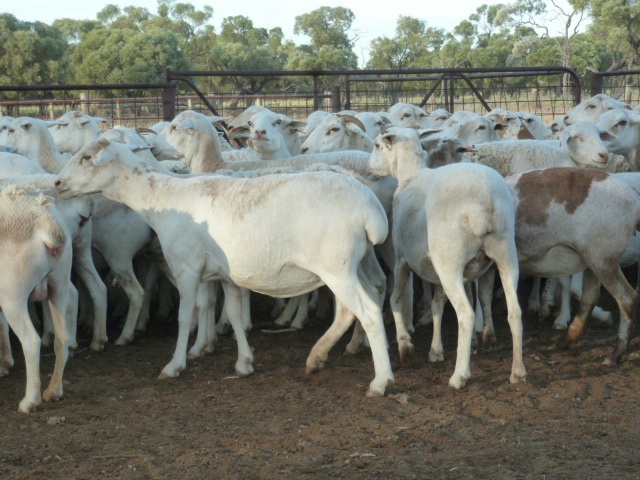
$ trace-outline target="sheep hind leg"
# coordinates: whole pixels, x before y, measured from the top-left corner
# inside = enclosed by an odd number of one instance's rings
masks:
[[[129,307],[126,319],[125,324],[119,337],[115,342],[116,345],[122,346],[131,343],[134,339],[135,329],[144,300],[145,293],[136,276],[130,263],[127,266],[123,265],[112,269],[120,286],[123,288],[129,300]]]
[[[620,361],[627,350],[629,345],[631,332],[637,312],[638,302],[638,294],[632,286],[627,281],[619,266],[611,273],[607,275],[600,275],[603,285],[612,296],[616,299],[620,312],[620,319],[616,346],[613,351],[603,362],[608,365],[614,365]]]
[[[526,379],[526,370],[523,361],[523,337],[522,314],[518,299],[517,290],[519,271],[516,248],[513,242],[498,241],[494,244],[490,242],[490,248],[485,247],[485,252],[495,261],[504,291],[508,314],[508,321],[512,337],[512,348],[513,352],[512,367],[510,378],[510,383],[516,383]]]
[[[336,296],[336,315],[334,321],[325,334],[314,346],[307,360],[307,371],[315,371],[319,361],[327,358],[328,351],[344,333],[353,321],[353,314],[358,318],[368,338],[372,353],[375,372],[375,378],[370,384],[367,396],[383,396],[388,385],[393,382],[394,377],[388,352],[388,346],[382,318],[382,303],[384,291],[384,281],[380,282],[384,275],[373,253],[373,249],[369,247],[366,254],[372,256],[367,260],[368,264],[365,268],[357,268],[357,274],[340,277],[328,275],[323,279]]]
[[[583,287],[579,307],[565,335],[558,341],[557,346],[560,350],[565,350],[581,336],[591,312],[600,295],[600,281],[596,275],[592,270],[588,269],[583,272]]]
[[[9,374],[9,370],[14,364],[14,360],[12,356],[12,352],[9,334],[9,326],[3,312],[0,311],[0,377],[5,376]]]
[[[19,411],[23,413],[28,413],[34,410],[41,402],[41,391],[40,368],[39,364],[41,340],[33,325],[28,313],[27,304],[21,305],[15,304],[15,300],[2,301],[3,311],[7,321],[12,330],[19,340],[22,347],[26,369],[26,392],[24,397],[19,404]]]
[[[431,309],[433,320],[433,329],[431,347],[428,356],[430,362],[433,363],[444,361],[444,352],[442,340],[442,317],[447,299],[444,290],[440,284],[436,284],[433,289],[433,295]]]
[[[216,282],[204,282],[199,285],[196,299],[197,325],[197,335],[194,344],[188,353],[188,359],[191,360],[200,357],[206,353],[212,352],[217,338],[215,334],[215,298],[217,293]]]
[[[64,278],[58,281],[54,280],[50,282],[52,294],[49,299],[48,304],[51,314],[55,334],[54,343],[55,358],[54,369],[48,386],[42,396],[43,400],[47,402],[55,401],[61,398],[63,394],[63,373],[69,354],[69,330],[68,321],[75,323],[77,319],[65,319],[69,314],[68,303],[74,301],[74,296],[71,292],[71,283],[65,283]],[[70,309],[77,315],[77,303],[75,308]],[[75,300],[77,302],[77,291]],[[66,282],[70,281],[67,277]]]

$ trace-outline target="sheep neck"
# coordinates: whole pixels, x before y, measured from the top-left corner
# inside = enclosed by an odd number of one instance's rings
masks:
[[[42,168],[49,173],[59,173],[66,164],[66,162],[57,151],[53,141],[47,141],[44,139],[40,139],[40,141],[36,141],[25,155],[27,157],[44,167]]]
[[[224,161],[219,141],[217,134],[214,131],[205,133],[201,132],[197,134],[197,141],[191,144],[197,145],[191,155],[190,168],[193,173],[209,173],[229,167],[225,161]]]

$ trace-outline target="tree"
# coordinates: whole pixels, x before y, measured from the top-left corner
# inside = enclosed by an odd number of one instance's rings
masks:
[[[301,46],[296,54],[290,57],[287,68],[292,69],[316,70],[329,69],[346,69],[357,68],[357,55],[352,51],[357,35],[350,37],[351,27],[355,17],[351,10],[343,7],[321,7],[311,12],[295,17],[294,33],[308,36],[311,40],[310,44]]]
[[[66,68],[65,57],[67,50],[67,42],[63,33],[56,28],[47,25],[41,22],[25,22],[17,20],[12,14],[0,14],[0,85],[26,85],[59,83],[65,81],[65,73]]]
[[[129,29],[103,29],[90,31],[81,43],[76,47],[71,56],[73,66],[72,77],[76,83],[123,83],[160,82],[164,81],[165,68],[176,69],[189,68],[189,63],[180,50],[176,37],[171,32],[161,31],[141,32]]]
[[[444,44],[445,38],[444,30],[426,26],[426,22],[413,17],[405,16],[400,16],[397,21],[394,38],[382,37],[375,38],[371,43],[371,53],[367,68],[382,69],[425,68],[429,67],[431,53],[436,51]]]
[[[590,32],[596,38],[603,38],[611,49],[613,61],[609,69],[614,70],[622,68],[631,69],[640,63],[640,2],[632,0],[591,0],[592,25]]]

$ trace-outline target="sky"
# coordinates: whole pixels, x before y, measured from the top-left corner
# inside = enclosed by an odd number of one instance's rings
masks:
[[[361,68],[368,57],[368,48],[371,41],[379,36],[394,37],[397,19],[401,15],[410,16],[427,21],[427,26],[451,30],[475,11],[481,4],[514,3],[509,0],[443,0],[443,4],[436,6],[436,2],[423,0],[418,2],[400,1],[398,3],[367,0],[332,1],[328,0],[308,0],[297,2],[286,0],[265,0],[221,1],[179,0],[188,3],[199,9],[209,4],[213,9],[213,16],[210,22],[219,33],[222,19],[230,16],[243,15],[251,19],[255,27],[271,29],[278,26],[282,28],[286,39],[292,39],[297,45],[309,40],[305,37],[296,37],[293,33],[295,17],[312,11],[322,6],[336,7],[343,6],[353,11],[355,18],[352,29],[360,37],[353,51],[361,58]],[[113,4],[124,7],[133,5],[146,8],[153,14],[157,14],[157,0],[115,0],[71,2],[67,0],[0,0],[0,13],[9,13],[24,21],[39,21],[50,24],[56,19],[69,18],[78,20],[95,19],[98,11],[108,4]]]

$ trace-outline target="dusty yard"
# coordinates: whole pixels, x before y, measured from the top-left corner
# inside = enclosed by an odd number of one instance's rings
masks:
[[[388,398],[366,399],[365,391],[374,374],[369,351],[352,357],[343,355],[346,338],[333,349],[327,369],[311,377],[304,374],[305,357],[326,326],[326,320],[317,320],[300,332],[276,335],[264,333],[258,325],[248,337],[255,350],[255,375],[242,379],[232,378],[236,347],[232,337],[221,337],[216,352],[190,363],[179,379],[161,381],[156,378],[173,351],[177,325],[157,322],[130,347],[110,346],[98,355],[85,350],[89,339],[81,336],[80,350],[70,359],[65,374],[65,399],[55,404],[45,404],[29,416],[16,412],[24,391],[25,371],[20,349],[16,346],[16,364],[9,377],[0,379],[0,479],[178,479],[537,479],[640,479],[640,339],[634,339],[627,359],[614,369],[600,363],[613,346],[614,328],[590,328],[571,352],[559,352],[552,346],[558,335],[547,323],[524,317],[527,383],[510,385],[511,340],[502,308],[496,304],[497,349],[473,355],[471,382],[460,392],[446,386],[455,364],[456,326],[450,314],[444,325],[445,363],[433,365],[426,360],[432,327],[419,327],[414,337],[416,357],[396,370],[396,382]],[[51,372],[53,356],[44,351],[42,378]]]

